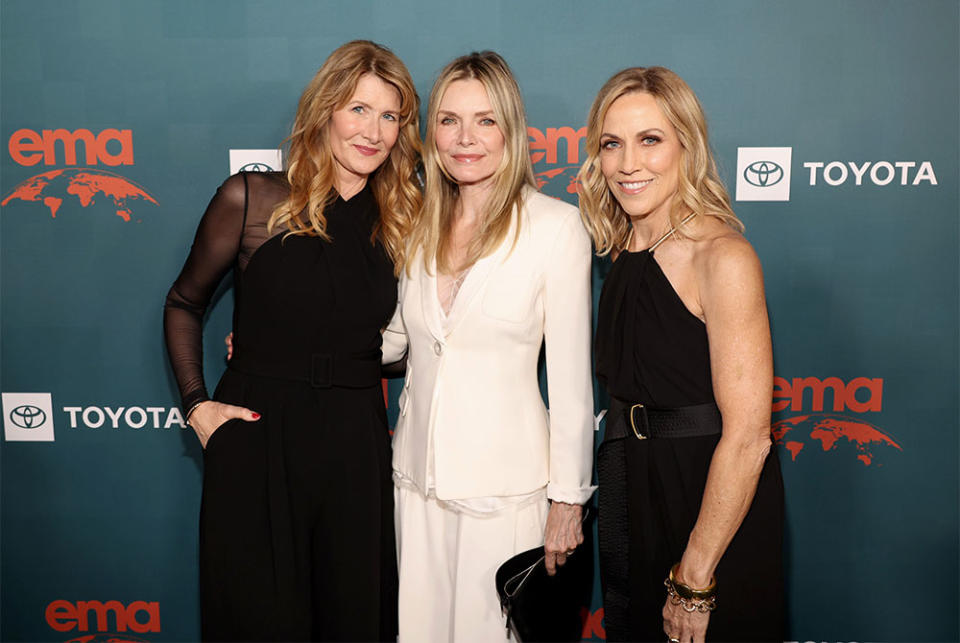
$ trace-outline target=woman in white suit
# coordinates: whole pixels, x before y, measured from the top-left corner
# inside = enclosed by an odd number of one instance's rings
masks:
[[[590,241],[575,207],[537,193],[530,160],[523,103],[515,80],[504,59],[490,51],[457,58],[440,73],[429,98],[424,159],[426,186],[422,216],[414,231],[396,315],[384,334],[384,363],[400,360],[406,353],[407,367],[393,447],[400,582],[400,642],[505,641],[506,633],[493,582],[497,566],[516,553],[544,543],[547,569],[552,573],[582,541],[581,506],[591,495],[593,404],[590,361]],[[545,407],[538,386],[537,361],[545,340],[550,414]]]

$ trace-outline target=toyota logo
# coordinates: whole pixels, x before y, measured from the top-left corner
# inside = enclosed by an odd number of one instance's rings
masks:
[[[30,405],[22,405],[13,409],[10,413],[10,420],[17,426],[21,428],[28,429],[36,428],[42,425],[46,422],[46,414],[43,410],[36,406]]]
[[[752,185],[759,187],[767,187],[775,185],[781,181],[784,175],[783,168],[775,162],[769,161],[756,161],[747,166],[743,172],[743,176],[746,181]]]
[[[267,172],[274,171],[272,167],[271,167],[265,163],[259,162],[252,162],[246,164],[239,168],[239,171],[244,172]]]

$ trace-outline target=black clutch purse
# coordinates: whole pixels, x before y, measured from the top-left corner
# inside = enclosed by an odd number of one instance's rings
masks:
[[[546,570],[543,546],[516,554],[499,567],[495,578],[497,591],[507,622],[508,638],[511,632],[519,643],[577,641],[582,639],[582,623],[581,610],[589,605],[591,582],[591,562],[588,558],[590,551],[581,546],[572,554],[568,555],[566,563],[558,567],[555,576],[549,576]]]

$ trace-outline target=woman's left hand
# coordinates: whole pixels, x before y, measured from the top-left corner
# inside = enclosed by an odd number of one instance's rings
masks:
[[[565,564],[567,556],[573,552],[579,544],[583,543],[582,522],[582,506],[552,501],[546,522],[544,537],[545,563],[548,574],[552,576],[556,573],[556,566]]]
[[[667,636],[668,641],[678,641],[682,643],[704,643],[710,612],[688,612],[680,605],[674,605],[668,595],[662,612],[664,625],[664,631]]]

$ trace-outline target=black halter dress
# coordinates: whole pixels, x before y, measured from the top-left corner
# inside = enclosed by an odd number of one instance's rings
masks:
[[[600,296],[595,349],[597,375],[611,397],[611,412],[619,413],[635,403],[642,403],[653,417],[662,409],[713,411],[716,434],[673,438],[668,430],[647,439],[638,439],[630,428],[611,437],[613,417],[607,414],[605,439],[598,452],[600,565],[608,641],[665,641],[661,611],[667,596],[664,581],[672,565],[680,560],[699,512],[711,458],[719,438],[720,419],[713,397],[708,341],[704,322],[689,312],[658,265],[651,250],[621,253],[613,264]],[[778,457],[773,451],[766,461],[751,509],[717,567],[718,600],[707,629],[707,641],[783,641],[782,547],[783,493]]]

